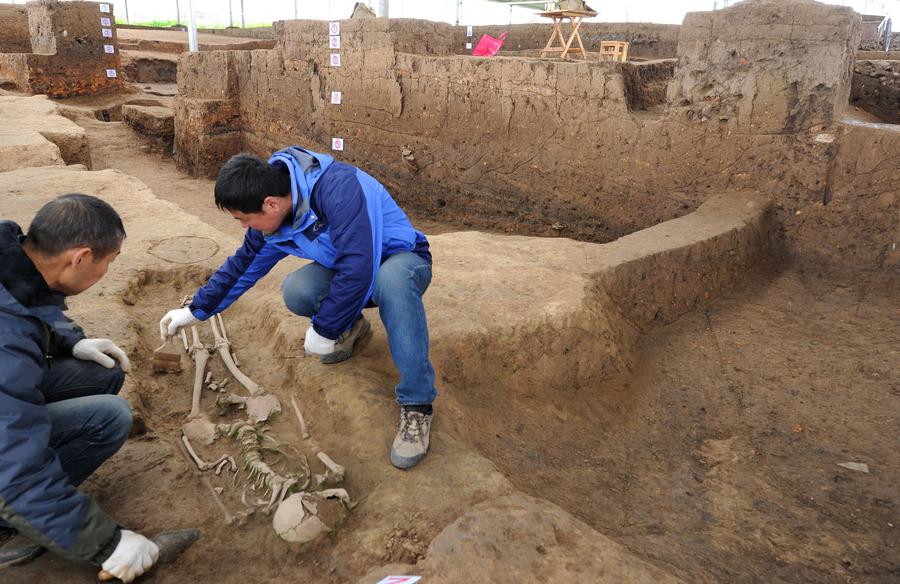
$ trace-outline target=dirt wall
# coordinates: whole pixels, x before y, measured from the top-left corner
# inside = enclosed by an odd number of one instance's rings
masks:
[[[900,62],[883,60],[862,60],[856,62],[852,82],[851,103],[876,116],[884,122],[892,124],[900,124]]]
[[[0,4],[0,53],[26,53],[31,51],[31,39],[28,26],[28,18],[24,6],[9,4]]]
[[[891,226],[863,219],[874,208],[864,207],[856,214],[830,205],[831,171],[845,154],[839,125],[849,97],[852,63],[859,36],[859,19],[851,10],[802,1],[776,3],[751,0],[724,11],[690,14],[681,29],[678,61],[663,110],[644,112],[633,98],[635,79],[627,80],[621,64],[499,57],[490,59],[446,55],[455,27],[430,23],[437,33],[383,18],[341,22],[341,66],[330,67],[325,23],[292,20],[275,25],[280,38],[275,50],[183,55],[179,63],[179,94],[176,116],[176,148],[180,164],[195,173],[213,175],[229,155],[246,148],[262,155],[291,143],[328,151],[333,137],[345,139],[339,158],[362,167],[384,182],[401,203],[417,214],[461,226],[604,242],[691,211],[716,191],[749,190],[772,195],[786,230],[787,251],[810,261],[857,268],[879,268],[893,237]],[[848,223],[839,236],[849,243],[836,248],[812,245],[833,222]],[[342,91],[342,104],[330,104],[331,91]],[[807,218],[818,213],[826,218],[812,223]],[[874,151],[885,162],[889,153]],[[865,193],[866,183],[852,185]]]
[[[115,19],[111,6],[111,13],[101,13],[97,2],[60,2],[56,0],[30,1],[26,6],[31,52],[0,55],[0,76],[7,78],[21,91],[58,97],[65,97],[117,91],[122,85],[121,63],[118,48],[112,53],[105,52],[104,45],[117,46]],[[109,27],[101,25],[101,18],[110,18]],[[102,29],[110,30],[111,37],[103,37]],[[117,73],[112,78],[106,73],[112,69]]]
[[[600,41],[612,40],[629,42],[629,57],[652,58],[661,58],[674,57],[677,49],[680,26],[648,23],[604,23],[584,22],[580,27],[580,35],[586,50],[599,53]],[[496,37],[503,32],[508,33],[504,48],[515,51],[544,48],[551,35],[552,25],[548,24],[533,24],[485,26],[474,27],[473,32],[474,43],[485,33]],[[562,30],[567,39],[571,29],[567,21],[563,26]]]

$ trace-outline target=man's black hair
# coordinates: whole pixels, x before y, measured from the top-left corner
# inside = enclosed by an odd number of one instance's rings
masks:
[[[44,205],[34,217],[28,230],[26,241],[35,250],[46,257],[54,257],[67,250],[77,247],[90,247],[96,261],[118,250],[125,236],[125,230],[120,216],[108,203],[94,196],[77,193],[72,193],[60,196]]]
[[[247,213],[259,213],[267,196],[287,196],[291,191],[290,175],[287,171],[274,167],[253,154],[241,153],[230,158],[220,169],[215,186],[215,203],[219,209]]]

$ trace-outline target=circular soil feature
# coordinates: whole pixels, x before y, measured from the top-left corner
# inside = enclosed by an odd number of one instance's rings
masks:
[[[172,263],[185,264],[192,264],[209,259],[219,251],[219,245],[211,239],[193,236],[177,236],[158,241],[149,248],[148,253],[159,258]]]

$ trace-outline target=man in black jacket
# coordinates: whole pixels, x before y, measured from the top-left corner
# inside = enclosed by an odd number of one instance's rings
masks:
[[[0,544],[18,532],[34,544],[0,548],[0,568],[22,564],[48,549],[68,559],[94,564],[127,583],[148,570],[158,558],[158,547],[144,536],[119,527],[91,498],[76,488],[123,445],[133,423],[128,402],[116,395],[130,366],[126,354],[110,340],[85,338],[84,332],[63,314],[65,297],[85,291],[101,279],[119,252],[125,233],[121,219],[112,207],[96,197],[69,193],[49,202],[35,215],[26,237],[16,223],[0,220],[0,434]]]

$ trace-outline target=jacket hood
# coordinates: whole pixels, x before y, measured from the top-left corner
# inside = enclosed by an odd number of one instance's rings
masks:
[[[293,146],[273,153],[268,163],[274,166],[287,168],[291,177],[291,188],[293,211],[292,229],[302,231],[317,220],[315,213],[310,209],[310,198],[315,184],[325,171],[333,164],[334,160],[331,156],[310,151],[297,146]]]
[[[25,237],[19,225],[11,221],[0,221],[0,280],[0,308],[13,312],[22,313],[24,308],[49,305],[64,306],[65,295],[50,288],[31,260],[25,253],[22,246]]]

